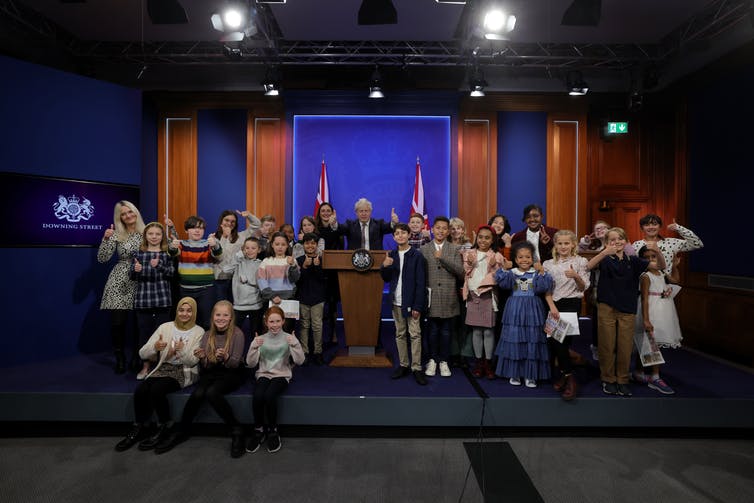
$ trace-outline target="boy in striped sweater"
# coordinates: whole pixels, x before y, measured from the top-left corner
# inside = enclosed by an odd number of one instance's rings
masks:
[[[188,240],[180,240],[175,238],[170,242],[169,249],[170,255],[178,258],[178,265],[180,297],[190,297],[196,300],[198,308],[197,324],[208,330],[211,321],[210,314],[215,301],[213,264],[222,253],[222,248],[212,233],[206,240],[204,236],[206,224],[204,219],[198,216],[192,215],[185,220],[184,227],[188,235]],[[172,221],[168,225],[172,227]]]

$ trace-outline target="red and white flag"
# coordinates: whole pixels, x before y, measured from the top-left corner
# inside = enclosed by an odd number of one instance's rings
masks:
[[[415,180],[410,214],[417,213],[421,214],[424,219],[424,230],[430,230],[428,215],[426,214],[424,190],[419,159],[417,158]]]
[[[313,216],[316,216],[319,208],[321,204],[326,202],[330,203],[329,188],[329,184],[327,178],[326,166],[324,158],[321,165],[321,170],[314,210]]]

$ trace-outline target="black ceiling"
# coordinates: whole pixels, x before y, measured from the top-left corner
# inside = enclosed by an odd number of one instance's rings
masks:
[[[477,27],[481,13],[491,0],[446,3],[433,0],[379,0],[395,6],[396,24],[358,24],[358,16],[365,0],[329,0],[245,1],[255,16],[255,23],[242,42],[221,42],[222,34],[212,29],[209,17],[227,2],[223,0],[0,0],[0,52],[15,57],[143,89],[197,90],[256,90],[271,65],[278,67],[284,87],[307,89],[349,89],[363,87],[378,64],[387,88],[416,89],[465,89],[471,67],[481,68],[490,90],[560,92],[569,73],[581,72],[595,91],[622,91],[648,84],[647,73],[662,87],[754,39],[752,0],[502,0],[498,2],[517,15],[517,25],[507,41],[490,41],[480,37]]]

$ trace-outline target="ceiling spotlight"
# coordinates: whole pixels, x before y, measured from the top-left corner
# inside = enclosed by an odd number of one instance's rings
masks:
[[[507,14],[498,7],[493,7],[485,13],[483,21],[484,37],[490,40],[506,40],[508,34],[515,28],[516,20],[516,16]]]
[[[214,29],[223,32],[237,31],[245,24],[248,11],[244,4],[238,3],[233,3],[228,5],[219,12],[212,13],[211,22]]]
[[[249,8],[244,2],[233,2],[227,4],[222,10],[212,14],[210,19],[214,29],[225,34],[221,39],[222,42],[233,42],[245,40],[244,38],[252,36],[258,32],[256,25],[252,20],[254,10]]]
[[[583,78],[579,71],[569,73],[566,84],[567,89],[569,95],[574,96],[583,96],[587,94],[589,90],[589,86]]]
[[[643,107],[644,97],[642,93],[637,90],[635,90],[629,93],[627,106],[629,111],[636,112],[640,111]]]
[[[279,96],[281,87],[280,84],[280,76],[277,68],[273,67],[268,67],[266,73],[265,77],[261,84],[264,90],[265,96]]]
[[[263,88],[265,92],[265,96],[278,96],[279,94],[279,89],[276,83],[272,82],[267,82],[263,83]]]
[[[474,71],[469,79],[470,97],[485,97],[484,88],[488,85],[485,80],[482,72],[479,68],[475,66]]]
[[[233,8],[228,8],[223,14],[223,22],[226,27],[232,30],[236,30],[241,27],[244,20],[244,17],[240,10]]]
[[[223,44],[223,53],[228,59],[237,61],[242,59],[243,53],[240,47],[232,46],[227,44]]]
[[[573,0],[564,13],[560,23],[565,26],[596,26],[600,23],[602,0]]]
[[[359,25],[370,25],[397,24],[397,12],[391,0],[362,0],[358,13],[357,21]]]
[[[384,98],[384,94],[382,91],[382,84],[383,86],[382,78],[377,65],[375,65],[375,68],[370,78],[369,91],[368,98]]]

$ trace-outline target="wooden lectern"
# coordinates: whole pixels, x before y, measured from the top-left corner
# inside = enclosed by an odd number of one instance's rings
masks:
[[[374,263],[367,271],[357,271],[352,262],[354,250],[325,250],[323,254],[323,270],[337,270],[340,291],[347,349],[341,350],[329,365],[339,367],[392,367],[392,364],[383,352],[376,352],[375,348],[378,342],[381,315],[382,295],[384,284],[379,270],[387,252],[380,250],[369,251]]]

